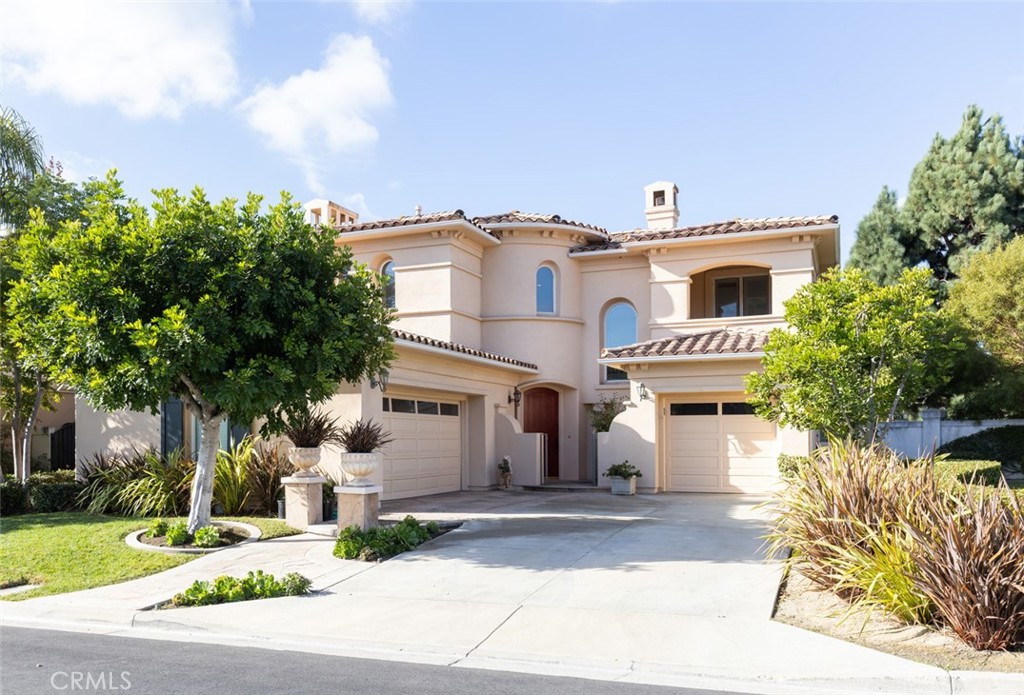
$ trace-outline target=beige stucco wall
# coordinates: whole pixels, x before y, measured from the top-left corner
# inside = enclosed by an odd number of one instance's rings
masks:
[[[133,451],[144,451],[149,448],[160,449],[160,416],[149,413],[124,410],[110,413],[93,408],[83,396],[75,396],[76,444],[76,461],[90,460],[96,453],[129,453]]]

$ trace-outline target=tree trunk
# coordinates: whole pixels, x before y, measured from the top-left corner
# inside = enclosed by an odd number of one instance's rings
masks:
[[[187,527],[189,532],[193,533],[200,528],[211,525],[212,496],[216,458],[219,447],[219,427],[225,416],[219,415],[211,418],[201,418],[202,438],[198,454],[191,495],[191,501]]]

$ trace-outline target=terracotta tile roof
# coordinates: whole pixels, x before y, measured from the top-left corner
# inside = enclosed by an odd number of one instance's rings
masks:
[[[393,328],[392,333],[396,339],[403,340],[441,349],[473,356],[528,369],[537,370],[537,365],[494,353],[484,351],[468,347],[460,344],[444,341]]]
[[[628,359],[650,357],[688,356],[751,353],[760,352],[763,348],[769,333],[760,331],[751,331],[723,328],[692,334],[685,334],[609,349],[602,350],[602,358],[617,358]]]
[[[450,211],[445,211],[380,220],[351,224],[335,225],[335,229],[342,234],[350,232],[366,231],[439,222],[454,221],[464,221],[478,228],[481,232],[489,233],[473,220],[467,217],[462,209]]]
[[[761,218],[757,219],[739,219],[667,230],[653,230],[639,229],[609,234],[609,241],[604,244],[592,244],[573,248],[569,253],[580,253],[591,251],[621,248],[622,243],[658,240],[675,239],[785,229],[803,227],[824,226],[838,223],[838,215],[830,216]]]
[[[524,213],[517,210],[513,210],[502,214],[477,217],[473,218],[473,222],[483,227],[493,224],[506,223],[534,223],[573,226],[588,229],[603,235],[608,233],[606,229],[594,225],[563,219],[560,215],[554,214]]]

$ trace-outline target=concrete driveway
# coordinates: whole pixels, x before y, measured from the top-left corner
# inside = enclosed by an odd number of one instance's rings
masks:
[[[464,525],[414,551],[377,565],[333,558],[333,540],[308,534],[227,550],[152,577],[89,591],[5,605],[0,623],[33,627],[74,616],[74,628],[113,634],[227,644],[257,644],[270,648],[481,668],[770,693],[847,692],[950,693],[952,676],[946,672],[769,620],[782,572],[778,562],[764,560],[760,547],[767,522],[756,498],[726,495],[671,494],[614,497],[604,492],[558,493],[479,492],[391,502],[382,510],[389,517],[464,521]],[[300,571],[314,579],[315,595],[196,608],[139,611],[158,594],[168,597],[195,579],[215,576],[227,568],[236,574],[258,567],[271,572]]]

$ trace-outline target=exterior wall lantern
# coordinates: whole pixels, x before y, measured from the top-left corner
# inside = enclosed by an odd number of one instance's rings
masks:
[[[508,404],[514,404],[514,415],[517,420],[518,418],[518,408],[522,400],[522,393],[516,385],[508,397]]]
[[[638,385],[638,395],[640,401],[649,400],[653,400],[645,384],[641,382]]]
[[[370,382],[371,388],[377,388],[379,387],[382,393],[386,392],[389,379],[389,370],[380,370],[376,377],[371,377]]]

